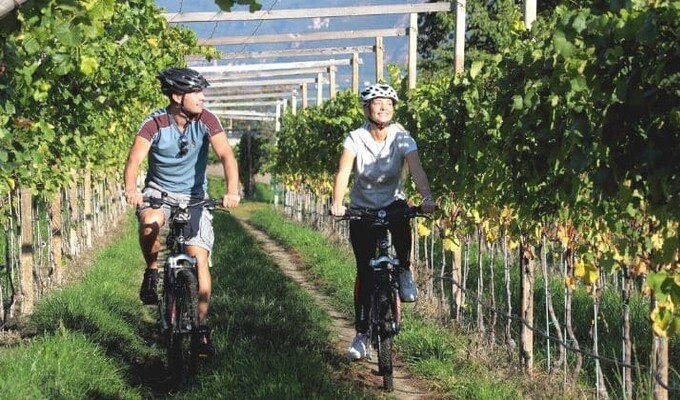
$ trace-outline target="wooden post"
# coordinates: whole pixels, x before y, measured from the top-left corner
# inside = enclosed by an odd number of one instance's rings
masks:
[[[358,95],[359,93],[359,56],[357,52],[354,52],[352,56],[352,63],[351,61],[352,69],[352,92]]]
[[[384,65],[384,52],[383,37],[376,37],[375,53],[376,75],[376,82],[382,82],[384,77],[383,73]]]
[[[50,211],[50,224],[52,243],[51,249],[52,271],[52,278],[57,285],[61,285],[62,281],[62,248],[63,244],[62,229],[62,192],[60,191],[54,195]]]
[[[79,218],[80,208],[78,202],[78,186],[76,182],[74,182],[69,185],[68,192],[69,223],[69,250],[71,256],[77,256],[80,252],[80,243],[78,239],[78,226],[80,225]]]
[[[20,269],[20,314],[27,315],[33,312],[35,293],[34,289],[33,266],[33,218],[32,195],[30,190],[23,188],[20,192],[20,218],[21,246]]]
[[[322,72],[317,74],[316,84],[317,94],[316,105],[319,106],[322,104],[323,96],[323,76]]]
[[[457,74],[464,71],[464,57],[465,39],[466,25],[465,21],[466,17],[466,0],[457,0],[451,3],[453,12],[455,12],[455,44],[454,67],[454,72]]]
[[[275,126],[275,132],[279,132],[281,128],[281,117],[282,113],[281,109],[282,107],[282,103],[277,101],[276,105],[276,109]]]
[[[329,98],[333,99],[334,98],[336,97],[336,73],[337,67],[333,65],[332,65],[328,67],[329,81]]]
[[[82,229],[82,235],[86,248],[91,248],[93,245],[93,210],[92,187],[91,170],[86,170],[84,174],[83,185],[83,189],[84,196],[83,203],[84,223]]]
[[[633,266],[628,266],[623,269],[624,277],[623,285],[621,294],[623,307],[622,318],[622,365],[621,369],[622,389],[623,389],[622,398],[626,400],[632,400],[634,388],[633,371],[631,367],[633,362],[633,350],[631,330],[632,322],[631,323],[630,300],[634,287],[634,282],[632,273],[631,273]]]
[[[521,312],[520,316],[522,321],[520,331],[520,364],[525,373],[531,374],[533,367],[533,333],[534,305],[533,301],[534,287],[534,260],[535,258],[532,246],[522,240],[519,249],[519,255],[521,278]]]
[[[408,88],[412,89],[416,87],[417,73],[417,47],[418,25],[418,13],[410,13],[409,17],[408,40]]]
[[[305,109],[308,107],[308,87],[306,83],[302,83],[301,85],[302,95],[302,108]]]
[[[291,113],[294,115],[296,115],[297,109],[297,90],[293,90],[291,96]]]
[[[668,378],[669,367],[668,342],[667,338],[657,336],[656,334],[652,334],[652,341],[653,339],[651,354],[653,367],[651,372],[654,378],[652,384],[654,400],[668,400],[668,392],[667,388],[669,383]],[[650,304],[650,310],[655,310],[657,303],[656,299],[652,293],[651,297],[653,300]]]
[[[524,5],[524,23],[527,30],[531,29],[531,27],[536,18],[537,7],[536,6],[536,0],[525,0]]]

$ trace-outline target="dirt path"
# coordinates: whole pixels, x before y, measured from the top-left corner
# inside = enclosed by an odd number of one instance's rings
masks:
[[[241,223],[248,232],[255,237],[265,253],[270,255],[284,273],[300,284],[302,288],[306,289],[320,306],[333,318],[333,328],[338,334],[338,340],[334,345],[338,353],[344,355],[355,333],[352,320],[331,307],[327,297],[316,288],[301,270],[296,266],[301,264],[296,255],[289,252],[264,233],[248,223],[247,221],[240,219]],[[403,368],[403,364],[396,360],[394,374],[394,392],[389,394],[389,398],[402,399],[441,399],[445,397],[428,389],[426,385]],[[353,378],[359,385],[371,388],[378,388],[382,383],[382,378],[376,374],[378,368],[375,355],[372,360],[356,362],[352,370]]]

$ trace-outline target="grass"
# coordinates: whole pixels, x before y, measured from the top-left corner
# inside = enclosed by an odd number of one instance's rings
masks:
[[[82,281],[54,293],[38,304],[26,327],[34,335],[23,344],[0,348],[0,393],[12,393],[15,398],[30,399],[58,398],[63,399],[101,398],[120,399],[159,398],[169,397],[183,399],[228,398],[256,399],[261,398],[292,399],[308,398],[325,399],[360,399],[375,397],[344,379],[352,365],[338,356],[330,346],[330,318],[316,306],[308,294],[284,275],[231,216],[220,213],[215,215],[216,244],[213,256],[213,294],[210,322],[218,356],[201,366],[197,385],[172,393],[164,371],[164,353],[156,330],[154,309],[140,304],[137,293],[143,270],[143,263],[136,239],[135,224],[130,215],[129,226],[120,239],[96,255],[89,270]]]
[[[479,348],[479,344],[471,342],[468,336],[437,325],[418,314],[413,306],[404,305],[402,329],[396,340],[396,351],[406,360],[411,370],[430,379],[434,385],[443,388],[451,399],[505,399],[544,398],[549,399],[574,398],[568,394],[560,394],[559,389],[548,382],[543,383],[549,387],[541,387],[521,376],[512,374],[505,361],[499,365],[497,359],[490,361],[496,363],[495,368],[489,368],[488,350]],[[323,234],[286,219],[271,206],[253,211],[250,220],[278,241],[300,253],[305,266],[336,307],[349,315],[353,312],[352,293],[355,270],[353,257],[345,247],[331,245]]]
[[[24,399],[61,398],[139,399],[154,398],[202,399],[208,398],[343,399],[379,398],[383,395],[355,385],[348,378],[353,366],[331,347],[331,318],[314,304],[309,294],[285,276],[232,216],[217,212],[214,221],[217,240],[213,257],[213,295],[209,319],[218,356],[201,365],[196,385],[172,392],[164,370],[164,352],[157,330],[153,308],[142,305],[136,297],[143,271],[143,261],[136,238],[136,224],[131,213],[121,237],[95,255],[82,281],[57,291],[38,303],[25,328],[33,336],[20,344],[0,348],[0,392]],[[396,340],[396,349],[411,371],[427,378],[453,399],[479,399],[570,398],[559,393],[558,385],[547,389],[511,373],[502,364],[492,369],[479,355],[485,351],[467,336],[431,323],[417,313],[417,306],[405,304],[403,329]],[[300,254],[304,265],[340,311],[352,316],[353,258],[346,247],[331,245],[323,234],[287,220],[270,205],[245,203],[232,214],[249,219],[283,244]]]

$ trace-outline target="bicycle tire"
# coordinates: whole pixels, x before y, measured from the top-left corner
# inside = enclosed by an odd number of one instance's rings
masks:
[[[168,368],[175,383],[184,384],[196,372],[197,358],[195,332],[198,326],[198,316],[197,307],[198,299],[196,275],[192,269],[187,268],[178,270],[175,280],[174,324],[169,331],[168,344]]]
[[[378,346],[377,346],[379,374],[383,376],[383,389],[387,391],[393,391],[394,387],[393,372],[393,335],[381,335],[378,336]]]
[[[379,301],[379,320],[380,320],[377,344],[378,368],[379,374],[383,376],[383,389],[387,391],[393,391],[393,341],[394,331],[393,326],[394,322],[393,315],[393,299],[390,295],[392,291],[387,291],[378,295]]]

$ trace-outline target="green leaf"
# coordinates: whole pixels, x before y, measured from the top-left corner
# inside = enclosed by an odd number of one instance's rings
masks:
[[[575,46],[568,41],[563,31],[557,30],[553,36],[553,45],[556,51],[560,55],[565,58],[569,58],[575,51]]]
[[[471,67],[470,68],[470,75],[472,79],[475,79],[478,75],[483,67],[484,63],[481,61],[477,60],[473,62]]]
[[[578,76],[570,80],[570,84],[571,88],[574,92],[578,92],[583,91],[587,89],[587,84],[584,76]]]
[[[90,75],[94,73],[97,69],[99,65],[97,60],[93,57],[89,56],[82,56],[81,58],[80,71],[85,75]]]
[[[512,99],[513,99],[513,104],[512,109],[515,110],[519,110],[523,109],[523,101],[522,96],[518,95],[514,95]]]
[[[586,19],[584,15],[582,14],[578,14],[580,15],[577,15],[572,24],[572,27],[579,33],[586,29]]]
[[[67,22],[62,22],[56,26],[53,32],[58,41],[67,46],[72,47],[78,45],[82,39],[82,37],[80,34],[80,30],[75,28]]]

